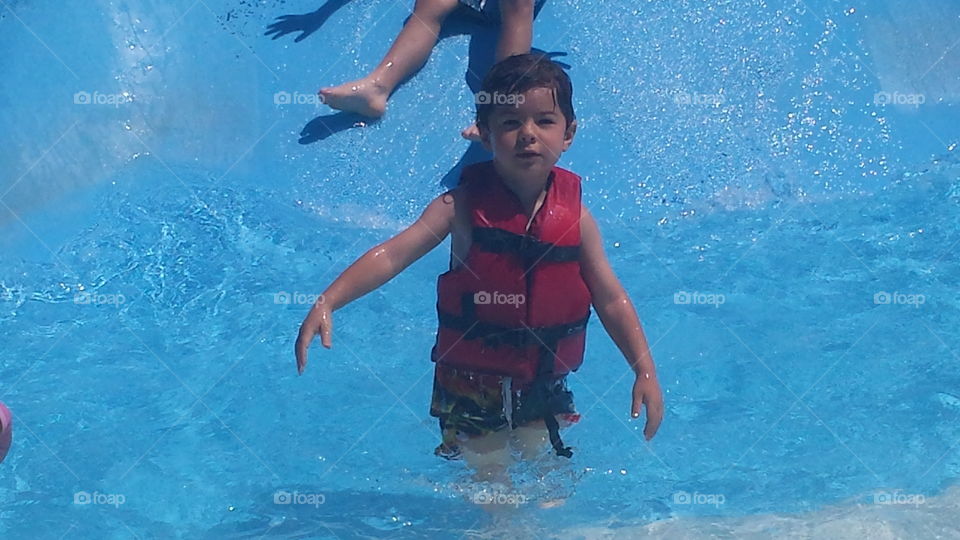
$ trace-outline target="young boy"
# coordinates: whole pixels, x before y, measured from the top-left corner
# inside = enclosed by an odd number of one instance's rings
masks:
[[[501,30],[496,52],[496,62],[514,55],[530,53],[534,13],[545,0],[516,0],[417,0],[412,14],[380,64],[370,73],[362,78],[335,86],[320,89],[319,94],[326,105],[336,109],[356,113],[373,118],[380,118],[385,112],[388,99],[398,84],[420,69],[428,58],[437,40],[442,22],[460,5],[468,8],[489,22],[499,15]],[[476,126],[470,126],[461,132],[465,138],[476,141],[479,137]]]
[[[663,402],[652,358],[634,307],[606,260],[597,225],[580,200],[580,177],[555,165],[561,153],[570,147],[576,131],[571,82],[563,69],[542,55],[511,56],[493,67],[481,86],[490,99],[478,99],[477,120],[483,142],[494,160],[465,168],[460,186],[436,198],[413,225],[360,257],[328,287],[302,323],[296,345],[297,371],[306,369],[308,346],[318,332],[324,347],[331,348],[332,312],[385,283],[452,234],[451,269],[438,278],[438,335],[431,357],[436,364],[431,415],[439,418],[443,440],[436,453],[445,457],[464,456],[475,469],[503,461],[512,434],[526,458],[548,437],[558,455],[571,456],[559,436],[559,424],[578,421],[565,375],[578,368],[583,358],[585,330],[591,302],[605,327],[637,376],[632,391],[632,417],[638,417],[643,404],[647,406],[646,439],[653,438],[663,417]]]

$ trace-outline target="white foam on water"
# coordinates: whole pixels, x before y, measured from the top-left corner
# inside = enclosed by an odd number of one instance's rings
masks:
[[[668,538],[672,539],[715,538],[759,539],[780,538],[809,538],[890,540],[908,538],[960,539],[960,523],[957,518],[960,507],[960,486],[952,486],[938,496],[912,496],[894,491],[876,492],[812,512],[791,514],[785,513],[774,513],[737,517],[681,518],[659,521],[644,525],[613,528],[598,526],[580,527],[566,530],[556,536],[564,538],[581,538],[590,540],[624,538]],[[875,500],[892,500],[897,502],[874,504]]]

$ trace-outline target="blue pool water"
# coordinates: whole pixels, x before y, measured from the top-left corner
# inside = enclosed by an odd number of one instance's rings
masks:
[[[291,347],[309,301],[364,250],[401,229],[454,178],[458,163],[483,158],[458,135],[472,118],[471,69],[482,70],[492,31],[455,21],[427,65],[394,95],[384,120],[362,126],[310,101],[315,88],[357,77],[375,65],[409,13],[410,2],[347,2],[302,42],[261,36],[275,16],[313,11],[320,2],[267,0],[41,2],[0,0],[0,329],[0,397],[15,413],[16,442],[0,470],[0,534],[4,538],[424,538],[793,537],[960,538],[954,517],[960,502],[959,266],[960,7],[939,1],[549,1],[536,20],[534,46],[563,55],[574,83],[580,132],[560,164],[583,175],[585,201],[599,222],[610,261],[636,304],[657,362],[666,402],[666,420],[654,441],[643,442],[642,424],[628,419],[630,371],[595,317],[590,325],[585,366],[570,381],[584,419],[564,436],[577,452],[569,463],[547,457],[514,470],[519,507],[492,510],[468,500],[478,487],[462,464],[433,457],[439,433],[429,414],[435,279],[449,261],[446,242],[390,283],[337,313],[333,351],[314,348],[307,374],[297,378]]]

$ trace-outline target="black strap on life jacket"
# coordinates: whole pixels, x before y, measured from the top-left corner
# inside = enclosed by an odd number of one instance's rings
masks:
[[[554,360],[557,342],[546,342],[546,346],[541,344],[537,375],[533,384],[533,393],[538,395],[542,408],[541,414],[547,428],[550,441],[557,455],[572,458],[572,449],[564,445],[559,432],[559,425],[550,405],[551,383],[553,382]]]
[[[541,241],[532,236],[519,234],[493,227],[481,227],[473,226],[472,241],[483,250],[492,253],[511,253],[516,254],[530,263],[551,262],[557,263],[577,261],[580,255],[580,246],[557,246],[551,243]]]
[[[502,326],[477,320],[473,293],[464,293],[461,299],[462,316],[457,316],[443,311],[437,312],[440,326],[458,331],[463,333],[463,339],[482,339],[485,345],[490,347],[505,345],[520,348],[531,345],[539,345],[555,343],[564,338],[585,331],[590,314],[589,309],[585,316],[577,321],[550,326],[533,328],[527,327],[514,328]]]

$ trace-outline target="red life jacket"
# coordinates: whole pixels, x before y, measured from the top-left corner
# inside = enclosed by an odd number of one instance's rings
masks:
[[[458,267],[438,277],[438,307],[439,329],[431,357],[435,362],[477,372],[511,377],[523,387],[540,378],[555,378],[577,369],[582,363],[585,344],[585,328],[590,313],[591,295],[581,276],[579,260],[581,200],[580,177],[569,171],[554,166],[548,181],[546,196],[528,231],[526,225],[529,219],[516,195],[504,184],[490,161],[465,168],[461,181],[470,210],[472,241],[467,257]]]

